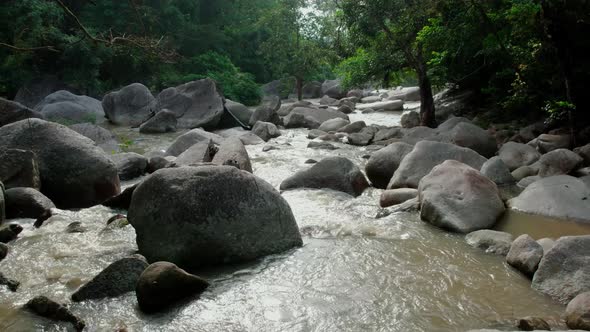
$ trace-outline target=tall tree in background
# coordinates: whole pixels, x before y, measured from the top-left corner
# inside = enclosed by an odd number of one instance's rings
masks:
[[[326,60],[326,55],[329,51],[321,48],[318,42],[318,36],[314,35],[319,29],[316,18],[311,14],[306,15],[302,10],[307,7],[306,0],[280,0],[275,8],[268,12],[266,16],[262,19],[261,24],[268,33],[268,38],[261,44],[261,53],[268,64],[280,78],[295,77],[298,99],[302,100],[302,90],[304,82],[317,72]]]
[[[427,58],[424,53],[424,45],[418,37],[421,30],[426,26],[431,15],[432,1],[428,0],[360,0],[344,0],[341,5],[350,30],[361,38],[367,38],[379,43],[388,43],[389,45],[382,45],[381,49],[391,51],[392,47],[403,55],[404,65],[410,67],[417,73],[421,94],[421,106],[420,110],[422,125],[432,127],[436,126],[434,101],[431,82],[428,71]]]

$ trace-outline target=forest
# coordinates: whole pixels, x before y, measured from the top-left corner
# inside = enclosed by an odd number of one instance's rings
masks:
[[[9,0],[0,3],[0,95],[11,98],[24,83],[42,75],[53,75],[84,93],[98,96],[132,82],[141,82],[155,91],[203,77],[213,78],[221,85],[227,97],[249,105],[257,104],[261,99],[259,86],[272,80],[293,78],[305,81],[341,78],[347,87],[373,86],[378,87],[417,84],[422,88],[423,112],[433,110],[432,94],[449,85],[473,92],[476,97],[473,112],[484,108],[491,121],[518,119],[548,119],[550,125],[581,124],[588,119],[585,79],[590,72],[587,52],[590,48],[589,2],[584,0],[511,0],[489,1],[461,0],[383,0],[371,1],[337,0],[194,0],[163,1],[159,0],[107,1],[103,0]],[[432,126],[434,119],[426,118],[424,122]]]

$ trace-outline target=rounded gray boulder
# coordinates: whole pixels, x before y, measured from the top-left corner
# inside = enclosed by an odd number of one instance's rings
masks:
[[[507,256],[507,263],[531,278],[536,271],[544,253],[543,247],[531,237],[525,234],[518,237],[512,244]]]
[[[398,142],[389,145],[386,147],[372,154],[365,168],[367,176],[375,188],[385,189],[404,158],[408,154],[413,150],[413,146],[402,142]]]
[[[27,218],[36,219],[48,210],[56,207],[51,200],[38,191],[32,188],[12,188],[7,190],[6,191],[6,216],[8,219]]]
[[[133,195],[128,215],[129,221],[136,230],[139,251],[151,262],[162,260],[172,262],[184,268],[190,269],[202,266],[247,261],[271,254],[278,253],[303,244],[296,221],[288,204],[271,185],[249,173],[233,167],[217,166],[203,166],[162,169],[154,173],[138,186]]]
[[[139,83],[135,83],[124,87],[120,90],[109,93],[102,99],[102,105],[106,116],[111,123],[118,125],[138,126],[153,115],[155,107],[155,98],[147,87]]]

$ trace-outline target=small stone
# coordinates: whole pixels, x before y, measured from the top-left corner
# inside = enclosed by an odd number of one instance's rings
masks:
[[[315,164],[319,161],[313,159],[309,159],[305,161],[305,164]]]
[[[329,143],[325,142],[324,142],[313,141],[308,144],[307,148],[317,149],[324,150],[335,150],[339,149],[339,148]]]
[[[61,321],[68,322],[73,324],[76,331],[80,331],[84,330],[85,326],[84,322],[74,315],[64,306],[60,304],[55,302],[44,296],[38,296],[29,301],[25,306],[25,308],[34,313],[40,316],[56,321]]]
[[[20,225],[16,224],[11,224],[7,226],[0,229],[0,243],[7,243],[16,239],[19,234],[23,231],[23,229]]]
[[[51,210],[47,210],[41,214],[36,220],[34,224],[34,227],[37,228],[41,227],[44,223],[46,221],[53,216]]]
[[[20,282],[10,279],[6,277],[1,273],[0,274],[0,285],[4,285],[8,287],[12,292],[16,292],[19,286],[20,286]]]
[[[66,233],[82,233],[86,232],[86,228],[84,227],[83,226],[81,222],[71,222],[66,228]]]
[[[508,254],[511,245],[513,241],[513,236],[508,233],[490,230],[480,230],[468,234],[466,237],[467,243],[473,247],[481,249],[486,251],[486,253],[499,254],[497,255],[505,256]]]
[[[2,243],[0,243],[0,261],[1,261],[7,256],[9,249],[9,248],[6,244]]]
[[[550,331],[551,329],[549,325],[546,321],[541,318],[535,317],[525,317],[518,320],[517,328],[518,328],[522,331],[532,331],[545,330]]]

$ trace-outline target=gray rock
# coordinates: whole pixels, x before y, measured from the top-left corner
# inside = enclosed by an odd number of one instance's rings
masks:
[[[416,144],[413,150],[408,154],[404,158],[395,172],[388,186],[388,189],[405,188],[417,188],[421,179],[429,173],[436,166],[447,160],[455,160],[468,165],[478,170],[483,166],[487,159],[470,149],[456,146],[452,144],[427,141],[423,141]]]
[[[495,254],[503,256],[507,255],[511,247],[511,245],[514,239],[512,235],[508,233],[484,229],[486,230],[480,230],[469,233],[466,237],[466,241],[470,246],[484,250],[487,253]]]
[[[128,210],[129,208],[133,193],[139,184],[134,185],[124,189],[122,193],[116,196],[109,199],[101,204],[101,205],[117,209],[121,209]]]
[[[363,98],[364,94],[362,90],[356,89],[355,89],[348,91],[347,96],[348,97],[353,97],[359,99]]]
[[[427,141],[440,142],[442,138],[438,136],[438,132],[434,129],[427,127],[420,126],[409,129],[402,129],[403,135],[402,141],[409,144],[414,145],[422,141]]]
[[[348,105],[340,105],[342,106],[338,107],[337,111],[346,114],[350,114],[354,112],[354,107],[352,107]]]
[[[565,314],[566,318],[566,325],[571,329],[587,330],[586,331],[590,330],[590,292],[586,292],[578,295],[568,304]]]
[[[317,81],[313,81],[305,84],[302,88],[302,98],[307,99],[312,99],[319,98],[321,97],[322,89],[322,83]]]
[[[108,266],[91,280],[85,284],[72,295],[72,301],[78,302],[95,299],[99,299],[112,297],[116,297],[135,290],[136,286],[141,275],[148,266],[148,264],[144,257],[137,255],[121,259],[113,263]]]
[[[0,243],[8,243],[16,239],[18,236],[23,230],[22,226],[21,226],[17,224],[11,224],[0,227]]]
[[[194,81],[174,87],[163,90],[157,97],[157,110],[168,109],[176,115],[178,128],[190,129],[202,127],[207,130],[217,128],[222,116],[224,112],[224,102],[214,80],[206,79]]]
[[[534,317],[525,317],[518,320],[517,328],[518,327],[520,331],[551,331],[550,325],[544,320],[542,318]]]
[[[173,165],[178,166],[186,166],[195,165],[206,162],[211,162],[217,151],[217,149],[211,140],[195,144],[190,148],[177,157],[173,163]]]
[[[536,143],[538,150],[543,153],[547,153],[559,149],[566,149],[570,148],[570,139],[569,135],[554,135],[542,134],[537,138]]]
[[[156,101],[154,97],[147,87],[139,83],[135,83],[124,87],[120,90],[109,93],[102,99],[102,105],[106,116],[111,123],[119,125],[134,126],[138,126],[150,118],[155,110],[156,105]]]
[[[581,222],[590,223],[590,188],[577,178],[565,175],[560,175],[541,179],[531,184],[517,197],[509,201],[508,204],[512,209],[526,213],[566,220],[572,220]]]
[[[64,306],[44,296],[37,296],[25,304],[25,308],[35,314],[55,321],[61,321],[71,323],[76,331],[83,331],[85,327],[85,323]]]
[[[152,117],[141,125],[139,129],[140,133],[155,134],[162,133],[175,132],[177,129],[177,121],[176,114],[166,109],[163,109],[157,113]]]
[[[526,275],[532,277],[536,271],[544,253],[543,247],[531,237],[525,234],[518,237],[511,245],[507,257],[507,263]]]
[[[320,105],[331,105],[337,102],[339,100],[330,97],[326,95],[324,95],[320,100]]]
[[[359,132],[366,127],[367,127],[366,123],[363,121],[357,121],[345,126],[340,128],[338,131],[339,132],[351,134],[352,133],[357,133]]]
[[[247,261],[284,251],[302,244],[297,224],[288,204],[271,185],[247,172],[241,171],[233,167],[215,166],[201,166],[164,169],[153,174],[140,184],[134,193],[128,215],[128,220],[136,231],[136,238],[140,253],[150,261],[170,261],[184,268],[191,269],[206,265],[219,264]]]
[[[327,80],[322,84],[321,91],[321,95],[326,95],[332,98],[339,99],[346,97],[347,94],[343,89],[341,85],[341,81],[339,80]]]
[[[284,117],[288,115],[294,108],[299,107],[313,107],[311,102],[307,101],[298,101],[290,105],[285,105],[281,106],[277,113],[279,116]]]
[[[204,292],[209,285],[207,281],[194,275],[190,274],[171,263],[165,262],[157,262],[148,266],[139,277],[136,289],[136,295],[140,309],[145,313],[152,314],[167,309],[171,306],[187,298],[199,295]]]
[[[555,240],[548,238],[543,238],[538,240],[537,239],[537,243],[541,245],[544,253],[548,252],[555,244]]]
[[[375,142],[384,141],[396,138],[400,138],[404,135],[400,127],[391,127],[393,128],[388,128],[380,129],[375,135],[374,140]]]
[[[307,137],[309,139],[313,139],[311,140],[318,138],[327,134],[327,133],[321,130],[317,129],[313,129],[309,131]]]
[[[356,106],[357,110],[363,111],[367,109],[372,109],[376,111],[399,111],[403,110],[404,102],[400,100],[386,100],[388,101],[383,101],[379,102],[362,104]]]
[[[127,153],[123,153],[112,155],[111,158],[114,161],[118,171],[119,177],[122,180],[128,180],[136,178],[146,173],[147,169],[148,162],[147,158],[143,156],[132,152]]]
[[[474,231],[493,227],[505,210],[504,204],[501,199],[496,185],[475,169],[454,160],[449,160],[436,167],[426,176],[421,181],[418,189],[421,206],[421,219],[446,230],[463,233],[469,233]]]
[[[252,132],[256,135],[260,137],[263,141],[268,142],[270,139],[275,138],[281,136],[281,133],[279,129],[273,123],[265,122],[256,122],[256,123],[252,129]]]
[[[54,92],[61,90],[76,91],[70,86],[69,86],[60,80],[55,76],[51,75],[46,75],[39,77],[37,77],[28,82],[19,89],[15,97],[15,101],[26,106],[26,107],[33,108],[47,96]]]
[[[40,216],[46,211],[56,207],[51,200],[41,193],[32,188],[12,188],[7,190],[6,191],[6,216],[8,219],[25,218],[37,219]]]
[[[231,128],[244,125],[248,125],[251,117],[254,112],[247,107],[240,103],[236,102],[226,99],[225,104],[225,111],[222,116],[220,121],[219,128]],[[237,118],[238,122],[235,118]]]
[[[241,170],[253,173],[252,167],[249,155],[242,142],[239,138],[234,137],[230,137],[223,141],[213,159],[211,163],[218,165],[227,165],[236,167]]]
[[[38,112],[34,111],[19,103],[8,100],[0,97],[0,127],[12,123],[31,118],[43,118],[43,115]]]
[[[590,291],[590,236],[570,236],[559,238],[552,249],[545,253],[533,278],[532,287],[537,290],[550,296],[561,303],[566,304],[581,293]]]
[[[438,132],[447,132],[451,130],[459,124],[462,123],[474,124],[470,120],[464,117],[452,116],[437,127]]]
[[[151,174],[160,169],[167,168],[171,166],[173,162],[177,159],[173,157],[169,157],[167,158],[172,158],[175,160],[170,160],[165,157],[161,156],[154,156],[148,159],[148,161],[147,172]]]
[[[539,176],[546,177],[557,175],[568,174],[582,165],[583,159],[578,154],[566,149],[556,149],[542,156],[538,162],[539,172]]]
[[[87,230],[87,228],[83,226],[84,225],[80,222],[73,222],[69,224],[68,224],[65,230],[66,233],[74,234],[75,233],[85,233]]]
[[[301,128],[316,129],[320,127],[320,125],[329,120],[337,118],[341,118],[347,120],[349,119],[347,115],[340,112],[329,109],[318,109],[303,107],[297,107],[292,110],[290,114],[284,118],[284,123],[286,128]]]
[[[528,177],[537,176],[539,170],[536,164],[535,165],[527,166],[522,166],[515,170],[511,173],[513,177],[516,181],[520,181]]]
[[[383,192],[380,198],[380,207],[384,208],[401,204],[407,201],[418,197],[418,190],[407,188],[402,189],[387,190]]]
[[[389,98],[393,99],[397,99],[405,101],[419,101],[421,100],[420,89],[419,87],[405,87],[401,89],[389,93]]]
[[[520,167],[531,165],[540,159],[541,154],[532,147],[526,144],[511,142],[507,142],[500,148],[499,152],[499,156],[504,162],[512,172]]]
[[[39,167],[36,154],[31,151],[16,149],[7,149],[5,150],[0,150],[0,178],[6,189],[20,187],[29,187],[37,189],[40,189],[41,185],[41,181],[39,171]]]
[[[221,144],[224,138],[216,134],[205,131],[201,129],[194,129],[178,137],[164,153],[168,156],[172,156],[177,157],[185,151],[194,145],[201,142],[207,142],[211,140],[216,144]]]
[[[421,121],[419,113],[414,111],[410,111],[408,112],[404,112],[402,115],[401,120],[401,124],[403,128],[413,128],[419,126],[420,126],[420,121]]]
[[[580,147],[577,148],[573,151],[575,152],[583,158],[585,167],[586,166],[590,166],[590,144],[587,144],[587,145]]]
[[[323,150],[336,150],[340,148],[329,143],[325,142],[324,142],[313,141],[308,144],[307,148]]]
[[[17,280],[10,279],[6,277],[1,273],[0,274],[0,286],[7,286],[7,287],[10,291],[15,292],[17,291],[19,286],[20,286],[20,282],[16,281]]]
[[[89,123],[83,123],[79,124],[70,125],[69,128],[84,136],[89,138],[96,143],[96,145],[102,149],[108,154],[116,153],[120,152],[120,148],[119,143],[115,135],[110,131],[102,127]]]
[[[442,132],[438,129],[441,136],[441,141],[454,144],[463,147],[468,148],[478,153],[487,158],[494,156],[498,151],[496,140],[489,132],[471,123],[465,122],[460,122],[450,130],[446,132]]]
[[[9,247],[5,244],[4,243],[0,243],[0,262],[7,256],[9,251]]]
[[[263,144],[266,142],[258,136],[251,132],[248,132],[238,137],[243,144],[246,145],[258,145]]]
[[[382,100],[383,99],[379,96],[368,96],[361,99],[361,103],[372,103],[381,102]]]
[[[282,122],[277,112],[272,105],[264,104],[255,110],[251,117],[249,121],[250,126],[254,126],[258,122],[265,122],[272,123],[279,126]]]
[[[76,95],[68,91],[61,90],[53,93],[45,97],[35,108],[36,111],[43,115],[44,119],[64,124],[85,123],[101,123],[105,122],[105,113],[102,106],[101,101],[95,99],[87,96]]]
[[[365,146],[369,145],[372,141],[376,130],[374,127],[366,127],[361,130],[361,131],[357,133],[353,133],[348,135],[348,140],[349,144],[356,146]]]
[[[337,131],[342,128],[350,124],[350,121],[347,120],[342,118],[334,118],[336,119],[332,119],[328,120],[321,124],[321,125],[318,129],[325,132]]]
[[[280,186],[280,190],[288,190],[300,188],[325,189],[330,189],[347,193],[354,196],[359,196],[369,185],[364,175],[356,165],[348,159],[341,157],[330,157],[322,160],[307,170],[300,171],[283,181]]]
[[[517,183],[517,186],[522,189],[526,189],[528,186],[541,179],[541,177],[539,176],[529,176],[524,178]]]
[[[37,119],[25,120],[0,128],[0,149],[28,149],[36,154],[41,178],[41,192],[54,202],[57,207],[62,209],[73,208],[83,208],[98,204],[120,192],[120,186],[116,166],[102,149],[98,148],[93,141],[61,125]]]
[[[497,156],[490,159],[482,166],[481,171],[482,174],[487,177],[498,185],[504,185],[513,184],[516,182],[509,169],[499,156]]]

